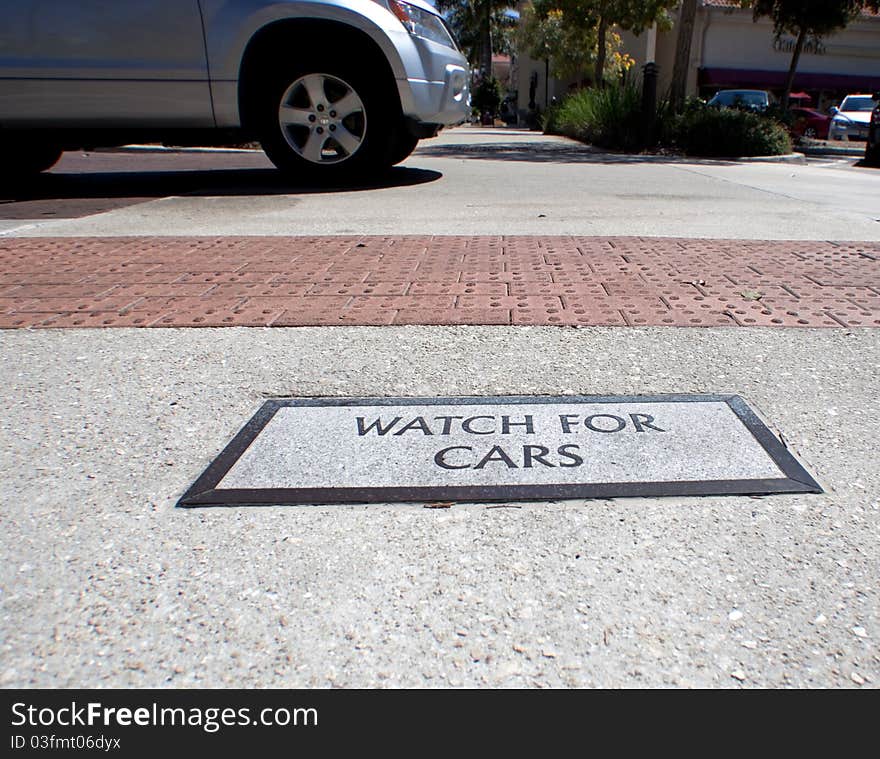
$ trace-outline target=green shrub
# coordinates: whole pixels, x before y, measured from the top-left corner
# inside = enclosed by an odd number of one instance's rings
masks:
[[[477,110],[480,114],[489,114],[495,116],[502,100],[501,86],[498,80],[493,77],[483,77],[477,85],[472,94],[472,107]]]
[[[565,135],[600,147],[633,152],[658,144],[693,156],[726,157],[777,155],[792,152],[791,138],[785,125],[779,121],[777,113],[761,114],[746,110],[709,107],[701,100],[694,98],[687,100],[681,114],[675,114],[668,100],[658,101],[653,134],[649,134],[643,119],[641,89],[632,79],[625,79],[619,83],[600,89],[587,89],[576,92],[545,112],[542,123],[545,133]]]
[[[766,110],[762,111],[761,115],[766,118],[769,118],[778,122],[785,127],[790,129],[796,119],[795,115],[788,109],[783,109],[780,104],[771,103]]]
[[[557,103],[551,103],[546,110],[540,117],[541,125],[544,134],[557,135],[563,134],[559,126],[559,116],[561,104]]]
[[[593,88],[581,90],[567,97],[552,114],[548,113],[545,119],[545,131],[561,134],[602,147],[627,151],[643,149],[645,139],[641,109],[641,88],[633,80],[626,79],[616,84],[610,84],[601,89]]]
[[[658,105],[657,123],[658,141],[663,147],[672,148],[676,145],[677,128],[681,121],[689,117],[696,111],[706,107],[705,101],[695,97],[687,97],[684,103],[680,114],[675,113],[671,99],[667,98],[663,99]]]
[[[773,119],[756,113],[741,110],[692,105],[676,118],[668,133],[677,148],[688,155],[720,157],[761,156],[786,154],[792,151],[791,140],[786,128]]]

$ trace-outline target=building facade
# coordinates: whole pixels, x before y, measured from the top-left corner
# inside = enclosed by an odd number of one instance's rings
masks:
[[[709,97],[720,89],[763,89],[779,94],[783,88],[795,42],[789,34],[776,39],[771,22],[765,18],[755,22],[750,10],[741,8],[737,0],[699,0],[695,23],[686,93],[694,96]],[[814,106],[824,109],[836,104],[848,93],[872,93],[880,90],[880,15],[864,14],[842,31],[806,45],[799,62],[793,90],[809,94]],[[652,59],[660,68],[660,93],[668,91],[673,70],[677,32],[674,24],[670,31],[649,30],[638,36],[622,32],[623,48],[635,61],[635,71]],[[528,107],[530,87],[535,91],[535,103],[543,110],[552,99],[564,96],[578,82],[558,80],[548,75],[546,62],[530,60],[527,55],[519,55],[517,85],[521,114]]]

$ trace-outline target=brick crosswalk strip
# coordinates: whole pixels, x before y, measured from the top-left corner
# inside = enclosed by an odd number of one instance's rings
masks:
[[[477,236],[98,238],[12,238],[0,240],[0,328],[389,325],[717,326],[880,327],[880,243],[754,241],[625,237]]]

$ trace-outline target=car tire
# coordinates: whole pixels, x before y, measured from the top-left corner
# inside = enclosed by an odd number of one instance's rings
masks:
[[[38,174],[49,169],[57,163],[62,154],[62,150],[54,146],[40,143],[36,144],[25,142],[15,141],[0,151],[0,166],[2,166],[2,173],[8,178],[22,178]]]
[[[810,139],[817,139],[818,135],[816,129],[813,127],[806,127],[803,132],[803,137]]]
[[[410,156],[417,146],[419,139],[413,136],[407,132],[403,131],[393,148],[390,155],[390,165],[395,165],[400,163]]]
[[[380,172],[390,167],[403,129],[396,93],[387,84],[376,80],[374,68],[357,64],[353,54],[338,62],[327,59],[326,54],[303,54],[298,60],[272,72],[259,97],[257,119],[260,143],[270,159],[283,172],[300,178],[336,180]]]

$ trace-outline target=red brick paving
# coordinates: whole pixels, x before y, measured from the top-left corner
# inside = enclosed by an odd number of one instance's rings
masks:
[[[499,324],[577,326],[782,326],[837,327],[880,326],[880,243],[792,242],[587,237],[397,236],[391,237],[151,238],[13,238],[0,240],[0,327],[266,326],[426,324]]]

